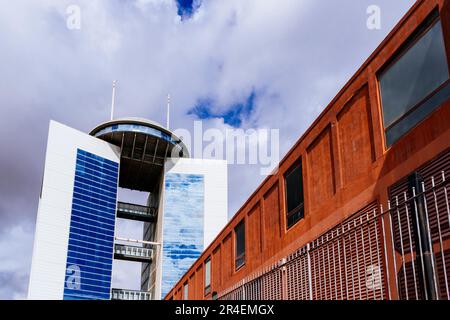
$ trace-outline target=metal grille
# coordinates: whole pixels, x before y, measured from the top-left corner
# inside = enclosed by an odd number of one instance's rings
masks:
[[[288,258],[288,262],[286,263],[287,291],[288,295],[287,299],[294,300],[306,300],[310,299],[310,288],[309,265],[309,258],[307,253],[308,251],[306,246],[298,251]]]
[[[417,172],[425,178],[413,188],[406,178],[390,188],[390,200],[385,207],[373,203],[308,244],[271,266],[244,279],[229,289],[219,294],[219,299],[229,300],[242,299],[248,300],[273,299],[312,300],[421,299],[439,299],[450,300],[450,214],[449,181],[445,172],[450,172],[450,150]]]
[[[450,259],[449,255],[450,247],[450,216],[448,190],[448,181],[443,171],[438,181],[434,176],[419,183],[419,190],[413,187],[410,191],[411,196],[401,187],[394,188],[393,199],[388,205],[386,215],[392,228],[393,268],[399,271],[395,278],[395,289],[398,293],[399,298],[407,300],[414,299],[450,299],[449,289],[450,269]],[[419,219],[421,205],[423,209],[423,221]]]
[[[332,300],[383,299],[385,282],[382,277],[383,272],[382,251],[380,219],[374,203],[335,228],[317,239],[310,244],[312,289],[311,298],[315,300]]]
[[[283,300],[283,289],[282,280],[285,278],[281,275],[284,269],[279,266],[272,266],[253,275],[239,282],[225,292],[222,293],[219,299],[224,300]]]
[[[400,299],[449,299],[449,290],[450,268],[448,255],[450,248],[450,216],[448,192],[448,178],[445,173],[450,172],[450,150],[447,150],[433,161],[418,169],[416,173],[408,178],[403,179],[390,188],[389,195],[391,200],[388,204],[388,216],[392,221],[393,244],[394,252],[393,256],[395,265],[398,271],[394,286]],[[432,247],[429,253],[424,252],[428,247]],[[430,256],[427,262],[425,256]],[[417,218],[422,215],[422,219]]]
[[[359,299],[384,299],[385,284],[382,277],[383,271],[380,217],[377,213],[375,205],[371,205],[338,226],[269,268],[258,273],[252,277],[247,278],[222,294],[220,299],[229,300],[241,299],[252,300],[273,300],[288,299],[292,300]]]

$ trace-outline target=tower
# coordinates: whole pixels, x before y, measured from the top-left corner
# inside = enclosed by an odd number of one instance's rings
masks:
[[[53,121],[50,124],[44,174],[37,219],[29,289],[29,299],[160,299],[190,266],[227,222],[227,182],[225,161],[190,159],[188,150],[182,141],[171,132],[155,122],[144,119],[127,118],[108,121],[96,127],[88,134],[73,129]],[[142,264],[140,291],[112,287],[112,266],[114,258]],[[117,234],[116,219],[128,219],[143,222],[143,239],[128,239]],[[131,203],[117,196],[119,187],[149,193],[146,205]]]

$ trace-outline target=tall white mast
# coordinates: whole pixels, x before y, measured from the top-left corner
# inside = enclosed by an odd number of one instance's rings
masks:
[[[167,119],[166,127],[169,131],[170,125],[170,94],[168,94],[167,97]]]
[[[114,111],[115,97],[116,85],[117,81],[115,80],[113,81],[112,90],[112,94],[111,111],[111,122],[113,119],[114,115]]]

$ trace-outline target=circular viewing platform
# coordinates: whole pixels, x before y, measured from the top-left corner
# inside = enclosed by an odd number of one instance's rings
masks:
[[[119,186],[124,188],[141,191],[152,192],[160,180],[164,164],[167,158],[189,158],[189,153],[184,143],[176,136],[171,132],[159,124],[149,120],[137,118],[126,118],[109,121],[99,125],[90,132],[91,135],[121,148],[121,157]]]

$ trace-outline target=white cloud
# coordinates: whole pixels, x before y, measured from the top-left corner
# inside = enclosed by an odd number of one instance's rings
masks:
[[[25,299],[28,285],[28,276],[31,264],[31,260],[33,237],[33,232],[30,232],[32,228],[20,225],[16,225],[0,235],[0,299]]]

